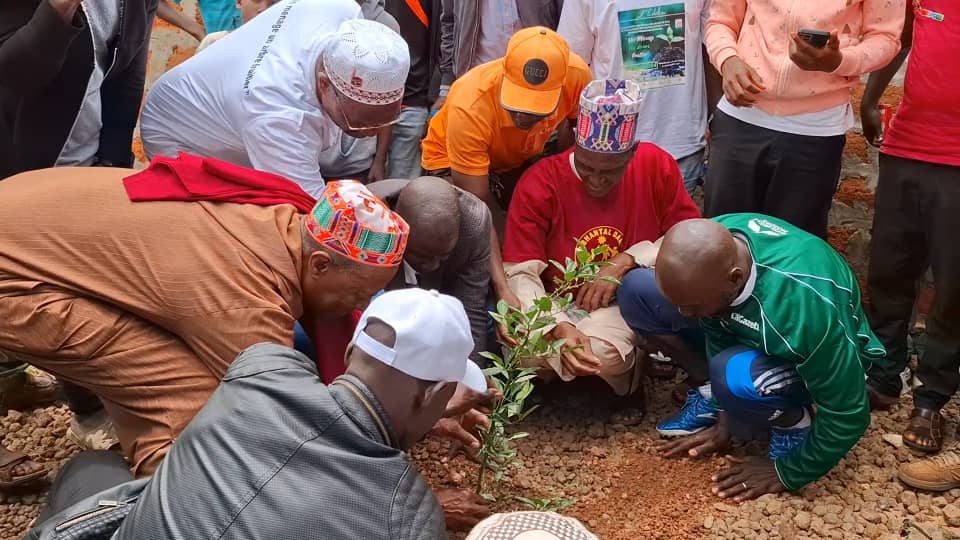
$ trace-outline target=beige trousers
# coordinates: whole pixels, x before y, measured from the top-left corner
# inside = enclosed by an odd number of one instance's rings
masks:
[[[639,385],[640,375],[637,364],[639,339],[634,331],[627,326],[616,304],[596,310],[577,323],[562,314],[557,315],[558,322],[569,322],[591,339],[591,349],[601,363],[600,375],[619,396],[627,395],[635,391]],[[525,310],[537,299],[546,293],[540,276],[547,265],[540,261],[527,261],[522,263],[507,263],[505,269],[509,286],[520,299]],[[546,378],[558,376],[565,381],[572,381],[576,376],[567,370],[559,357],[532,358],[524,362],[525,366],[542,368],[542,376]]]

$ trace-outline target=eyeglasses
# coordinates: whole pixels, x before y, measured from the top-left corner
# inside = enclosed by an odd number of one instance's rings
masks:
[[[389,122],[372,126],[364,126],[360,127],[352,125],[344,109],[343,103],[340,97],[339,92],[335,87],[331,87],[331,90],[334,96],[343,121],[349,131],[367,131],[378,130],[398,123],[399,117]]]

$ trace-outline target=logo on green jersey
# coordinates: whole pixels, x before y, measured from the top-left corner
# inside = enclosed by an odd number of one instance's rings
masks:
[[[788,230],[765,219],[759,218],[753,218],[748,223],[748,228],[755,233],[765,235],[777,237],[788,235]]]
[[[730,314],[730,318],[734,321],[742,325],[755,331],[760,331],[759,323],[750,320],[745,317],[739,313],[735,312]]]

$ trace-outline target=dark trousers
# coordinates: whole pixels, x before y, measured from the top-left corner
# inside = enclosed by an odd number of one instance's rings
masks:
[[[798,135],[765,129],[736,119],[717,110],[711,125],[711,145],[709,166],[705,183],[705,216],[712,217],[730,213],[755,212],[781,218],[813,234],[826,238],[828,214],[840,175],[845,135],[822,137]]]
[[[916,284],[929,266],[934,277],[935,299],[926,320],[927,347],[919,362],[917,375],[922,385],[914,392],[914,401],[917,407],[940,409],[960,387],[960,242],[960,167],[935,164],[881,154],[868,278],[869,305],[867,311],[872,328],[887,350],[887,358],[874,364],[869,373],[871,386],[884,394],[897,396],[901,388],[899,374],[908,362],[907,335],[917,293]]]
[[[134,479],[129,469],[129,465],[118,451],[83,451],[73,457],[65,463],[50,489],[46,504],[40,513],[37,523],[42,523],[49,518],[86,498]]]

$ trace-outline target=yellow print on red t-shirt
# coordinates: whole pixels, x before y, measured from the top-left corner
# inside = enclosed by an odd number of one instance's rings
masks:
[[[605,246],[608,248],[600,260],[608,260],[618,255],[623,247],[623,243],[624,235],[622,231],[614,227],[608,226],[598,226],[591,229],[579,237],[579,241],[583,243],[588,250],[592,250],[598,247]]]

